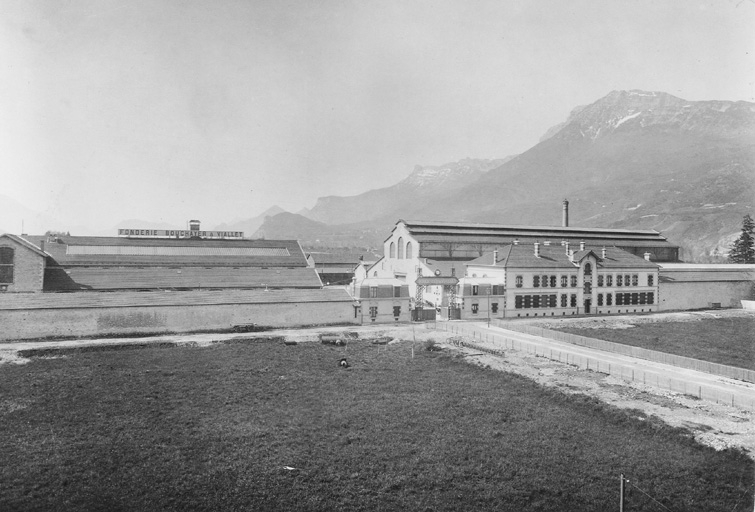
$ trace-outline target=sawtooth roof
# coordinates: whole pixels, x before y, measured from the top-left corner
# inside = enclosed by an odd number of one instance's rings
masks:
[[[306,267],[281,268],[233,267],[216,267],[210,268],[189,266],[185,267],[85,267],[81,266],[69,267],[49,267],[45,268],[44,291],[118,290],[139,289],[224,288],[319,288],[323,285],[314,269]]]
[[[352,302],[351,296],[343,289],[330,288],[324,289],[290,290],[229,290],[159,291],[139,292],[133,291],[89,293],[4,294],[0,294],[0,310],[44,309],[154,306],[183,306],[235,304],[257,304],[317,302]]]
[[[165,266],[169,265],[192,266],[271,267],[275,266],[292,267],[307,267],[306,258],[297,240],[249,240],[149,238],[67,236],[59,236],[52,242],[44,236],[25,236],[26,240],[38,248],[44,247],[44,251],[52,257],[58,265],[66,267],[79,266]]]

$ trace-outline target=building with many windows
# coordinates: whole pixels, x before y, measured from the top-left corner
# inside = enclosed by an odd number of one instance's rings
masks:
[[[456,298],[461,318],[506,318],[573,315],[580,314],[608,314],[658,311],[659,266],[648,259],[639,257],[614,247],[606,247],[596,251],[587,248],[581,243],[575,251],[569,244],[555,245],[533,244],[511,244],[466,263],[465,275],[459,279]]]

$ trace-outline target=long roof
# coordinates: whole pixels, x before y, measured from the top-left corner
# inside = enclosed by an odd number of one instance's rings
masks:
[[[44,291],[120,290],[136,289],[227,288],[319,288],[323,285],[314,268],[305,267],[262,268],[256,267],[212,267],[208,268],[195,266],[177,267],[132,266],[118,267],[88,267],[84,266],[66,267],[48,266],[45,270]]]
[[[486,267],[511,268],[575,269],[575,265],[570,260],[562,246],[540,246],[539,251],[540,257],[535,256],[533,245],[529,244],[523,245],[507,245],[499,250],[494,265],[493,261],[494,253],[490,252],[476,259],[466,263],[467,267],[479,266]],[[593,252],[598,258],[598,266],[605,269],[635,267],[651,269],[659,268],[657,264],[618,248],[614,247],[606,247],[606,257],[602,259],[602,250],[595,250],[575,251],[574,260],[578,261],[589,252]]]
[[[153,266],[175,265],[183,266],[278,267],[307,267],[306,258],[297,240],[233,240],[211,239],[155,238],[97,237],[63,235],[51,240],[44,236],[25,236],[25,240],[48,253],[58,265],[66,267],[79,266]]]
[[[130,307],[151,306],[182,306],[237,304],[263,304],[317,302],[352,302],[351,296],[343,289],[330,289],[292,290],[212,290],[167,292],[163,291],[139,292],[134,291],[91,293],[0,294],[0,310],[45,309]]]
[[[530,239],[560,241],[560,239],[594,241],[617,246],[622,242],[630,242],[634,247],[641,243],[648,246],[669,245],[669,241],[656,230],[640,230],[574,227],[510,225],[492,224],[458,223],[431,221],[400,220],[394,229],[402,222],[411,235],[420,242],[495,243],[501,241],[511,241],[515,239]]]

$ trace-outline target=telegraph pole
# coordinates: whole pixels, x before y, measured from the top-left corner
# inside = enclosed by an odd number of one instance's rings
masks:
[[[625,481],[624,476],[623,474],[620,474],[620,495],[619,512],[624,512],[624,485]]]

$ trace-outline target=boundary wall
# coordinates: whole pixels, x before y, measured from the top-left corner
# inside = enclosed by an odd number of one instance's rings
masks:
[[[583,369],[611,375],[626,381],[641,383],[663,389],[696,397],[702,400],[743,408],[755,411],[755,397],[746,391],[738,392],[707,384],[700,384],[690,381],[672,378],[660,370],[656,371],[638,368],[623,364],[607,363],[598,359],[547,347],[541,344],[518,340],[506,335],[480,331],[472,327],[459,324],[443,323],[436,328],[466,336],[480,341],[461,341],[460,345],[494,355],[502,356],[507,348],[562,362]],[[503,348],[494,348],[490,346],[491,342]],[[432,324],[426,324],[426,328],[433,329]]]
[[[5,341],[54,337],[69,337],[140,334],[175,333],[212,330],[226,330],[238,325],[254,324],[272,328],[335,324],[360,324],[354,314],[353,299],[343,290],[279,290],[242,292],[221,290],[197,292],[83,292],[67,294],[8,294],[0,297],[0,339]]]
[[[755,383],[755,371],[687,357],[593,338],[522,324],[517,324],[513,322],[494,322],[497,327],[527,334],[549,338],[575,345],[629,356],[650,361],[698,371],[723,377]]]

